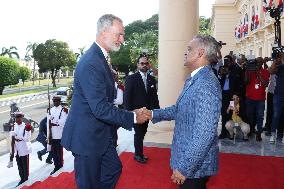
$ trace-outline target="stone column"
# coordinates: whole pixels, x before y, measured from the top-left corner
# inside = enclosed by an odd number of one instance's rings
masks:
[[[187,44],[198,32],[199,24],[199,0],[159,0],[159,47],[158,78],[158,93],[161,109],[175,103],[182,89],[186,77],[188,73],[184,66],[184,56]],[[175,122],[162,122],[160,125],[149,128],[149,133],[146,137],[146,141],[150,142],[165,143],[170,143],[172,138],[172,129]],[[155,133],[151,138],[151,132]]]

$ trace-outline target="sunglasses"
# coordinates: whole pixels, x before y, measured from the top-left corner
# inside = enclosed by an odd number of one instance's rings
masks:
[[[147,66],[149,65],[149,62],[142,62],[140,63],[143,67],[144,65]]]

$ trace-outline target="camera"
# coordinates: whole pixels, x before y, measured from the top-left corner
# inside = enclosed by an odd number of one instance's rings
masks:
[[[248,55],[247,58],[245,65],[245,69],[248,71],[256,71],[257,67],[257,62],[255,56],[251,55]]]
[[[225,45],[227,44],[221,41],[220,42],[219,40],[218,45],[222,47],[224,45]]]
[[[277,59],[281,57],[281,55],[284,51],[284,46],[279,46],[281,47],[272,47],[272,59]]]

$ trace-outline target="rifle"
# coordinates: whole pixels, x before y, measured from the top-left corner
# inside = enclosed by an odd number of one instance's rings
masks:
[[[48,145],[47,149],[49,149],[46,151],[50,151],[52,138],[52,128],[51,121],[52,120],[48,119],[48,126],[49,132],[47,140]],[[49,116],[51,116],[50,109],[51,108],[50,101],[50,96],[49,87],[49,83],[48,85],[48,112]]]
[[[15,148],[15,136],[12,136],[11,143],[11,150],[10,157],[10,161],[13,161],[15,151],[14,146]],[[14,129],[14,123],[11,130],[13,131]]]
[[[13,161],[15,150],[14,146],[15,148],[15,136],[12,136],[11,139],[11,150],[9,160],[7,167],[9,168],[13,167]],[[15,130],[14,129],[14,123],[12,127],[11,125],[11,131]]]

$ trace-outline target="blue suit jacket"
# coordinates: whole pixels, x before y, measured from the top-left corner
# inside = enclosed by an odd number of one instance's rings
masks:
[[[171,151],[171,167],[174,171],[176,169],[188,178],[198,178],[213,175],[217,173],[218,165],[218,151],[219,153],[217,129],[221,108],[221,90],[219,82],[210,67],[206,66],[201,69],[191,78],[189,77],[186,81],[183,90],[178,99],[175,105],[164,109],[153,110],[153,122],[155,123],[164,120],[175,120],[175,125]]]
[[[113,125],[120,125],[126,129],[131,129],[134,124],[134,114],[132,113],[118,108],[113,105],[115,89],[113,76],[104,56],[98,45],[95,42],[86,53],[82,57],[76,67],[74,81],[74,90],[71,107],[63,132],[61,144],[68,150],[79,155],[92,155],[96,154],[99,155],[104,153],[109,145],[112,145],[112,129],[115,129]]]

